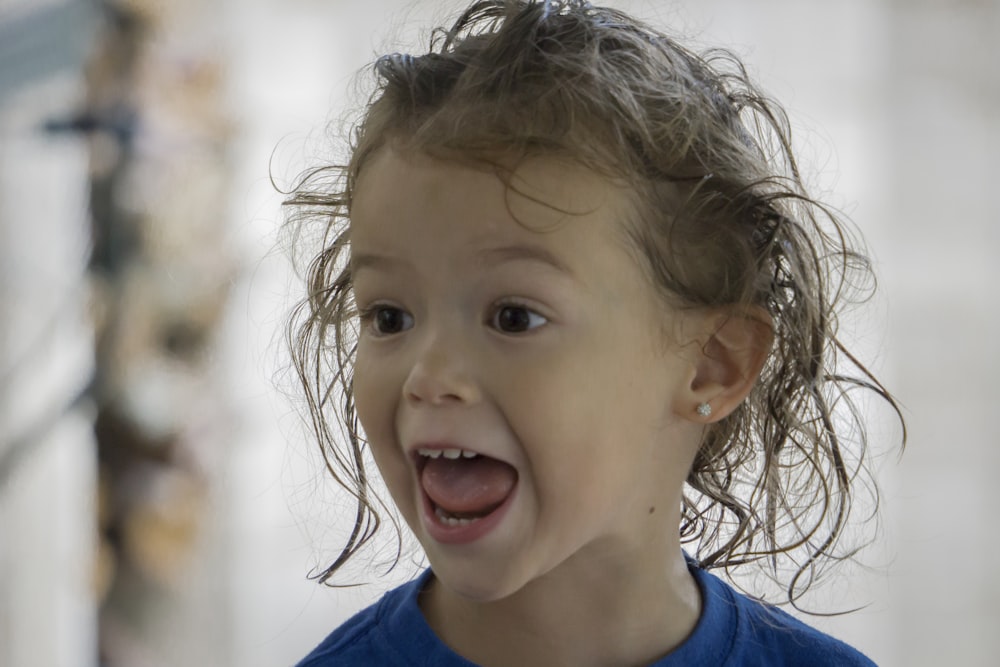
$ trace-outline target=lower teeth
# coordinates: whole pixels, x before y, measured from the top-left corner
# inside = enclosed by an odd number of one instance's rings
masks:
[[[469,518],[460,518],[452,516],[447,513],[440,507],[435,507],[435,513],[438,519],[444,524],[450,526],[462,526],[470,524],[475,521],[479,520],[479,517]]]

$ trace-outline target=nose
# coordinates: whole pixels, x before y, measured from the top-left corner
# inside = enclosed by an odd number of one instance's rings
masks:
[[[456,341],[436,337],[425,345],[416,359],[403,385],[403,393],[406,400],[413,404],[441,405],[450,404],[471,404],[480,400],[480,389],[474,377],[468,355]]]

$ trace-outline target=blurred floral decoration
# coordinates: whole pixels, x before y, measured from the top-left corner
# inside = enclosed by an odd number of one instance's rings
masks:
[[[191,1],[164,3],[153,0],[121,0],[103,3],[105,22],[86,65],[86,97],[76,115],[50,123],[50,130],[78,132],[88,141],[91,216],[93,244],[89,267],[94,303],[96,377],[91,391],[98,407],[94,429],[98,445],[100,549],[96,579],[100,603],[101,667],[150,663],[145,645],[155,630],[158,610],[180,582],[198,538],[207,503],[207,473],[219,452],[225,411],[212,371],[212,346],[236,266],[232,255],[227,253],[228,147],[232,129],[224,109],[224,57],[213,44],[191,38],[185,26],[197,23],[205,5]]]

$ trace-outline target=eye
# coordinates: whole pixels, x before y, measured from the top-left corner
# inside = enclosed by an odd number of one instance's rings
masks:
[[[371,330],[376,336],[387,336],[400,333],[413,327],[413,316],[398,307],[383,305],[377,305],[361,311],[361,319]]]
[[[502,304],[497,307],[492,317],[491,324],[495,329],[504,333],[522,333],[539,327],[549,322],[546,318],[523,305],[517,304]]]

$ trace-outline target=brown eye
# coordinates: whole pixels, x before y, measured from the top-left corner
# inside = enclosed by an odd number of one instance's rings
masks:
[[[545,318],[526,307],[518,305],[502,305],[496,311],[493,318],[492,326],[499,331],[506,333],[522,333],[547,323]]]
[[[412,316],[401,309],[387,306],[380,306],[373,309],[370,314],[371,325],[375,333],[379,335],[390,335],[402,332],[413,326],[413,320]]]

